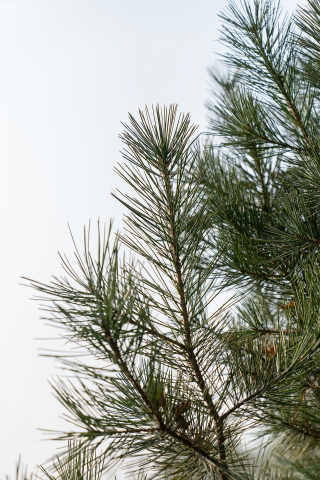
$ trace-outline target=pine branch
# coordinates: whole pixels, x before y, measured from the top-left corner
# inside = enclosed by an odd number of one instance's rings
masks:
[[[165,189],[167,200],[167,206],[169,222],[169,226],[171,235],[172,260],[176,271],[181,311],[184,327],[185,335],[186,349],[190,364],[193,370],[199,387],[208,406],[211,415],[214,420],[218,443],[218,451],[219,459],[224,470],[228,470],[226,462],[225,439],[223,428],[223,423],[213,402],[207,385],[203,377],[195,355],[191,337],[189,316],[187,311],[184,287],[184,283],[182,278],[179,252],[176,244],[178,244],[175,231],[175,225],[172,220],[176,216],[174,211],[172,211],[172,193],[170,179],[170,174],[166,160],[162,158],[163,170],[163,174]],[[223,471],[220,471],[222,480],[228,480],[229,476]]]
[[[224,459],[219,458],[221,463],[218,462],[205,451],[194,445],[193,441],[184,436],[180,435],[170,427],[166,425],[159,410],[155,411],[148,396],[137,380],[134,377],[130,371],[126,363],[123,359],[119,348],[116,341],[111,336],[111,332],[106,328],[103,318],[102,321],[102,327],[105,333],[105,337],[113,352],[115,361],[119,366],[121,370],[132,385],[139,394],[150,411],[153,415],[159,427],[155,429],[146,429],[147,432],[157,431],[161,431],[165,433],[189,448],[196,454],[203,456],[219,468],[226,469]],[[127,429],[126,433],[134,433],[143,431],[144,430],[135,429],[131,430]],[[221,477],[223,480],[228,478],[224,474],[222,469]]]

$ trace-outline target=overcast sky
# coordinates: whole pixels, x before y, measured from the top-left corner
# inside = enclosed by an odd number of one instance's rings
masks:
[[[52,346],[52,342],[34,339],[52,337],[57,333],[41,321],[36,302],[31,301],[32,291],[19,285],[21,275],[45,282],[62,273],[57,250],[71,255],[73,250],[67,226],[68,221],[78,244],[82,245],[83,226],[98,219],[105,223],[114,216],[116,227],[120,229],[123,209],[109,194],[116,187],[125,188],[112,169],[121,160],[119,134],[122,130],[120,121],[126,121],[128,111],[134,115],[145,105],[178,103],[180,111],[189,112],[202,131],[206,131],[206,113],[204,104],[208,96],[208,76],[206,68],[216,61],[215,51],[223,50],[217,42],[219,25],[218,13],[227,0],[0,0],[0,183],[1,234],[0,263],[1,267],[0,406],[0,479],[13,472],[19,453],[31,469],[56,452],[57,443],[46,440],[41,428],[57,430],[69,427],[60,419],[63,409],[53,395],[47,380],[58,373],[54,361],[39,357],[39,349]],[[296,1],[286,0],[283,5],[292,12]]]

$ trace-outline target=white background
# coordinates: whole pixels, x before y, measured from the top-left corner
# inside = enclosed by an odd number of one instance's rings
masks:
[[[49,440],[38,428],[59,430],[68,427],[60,417],[64,410],[53,396],[47,380],[58,372],[54,361],[39,357],[39,349],[55,345],[35,338],[52,337],[57,333],[41,322],[37,304],[29,299],[33,294],[32,290],[19,285],[21,275],[45,282],[62,273],[57,250],[72,255],[72,246],[67,226],[68,221],[78,244],[82,245],[83,226],[91,219],[93,226],[98,218],[104,223],[114,216],[116,227],[120,227],[123,209],[109,194],[116,187],[125,188],[112,169],[121,158],[118,134],[123,130],[120,121],[127,121],[127,111],[137,116],[137,110],[145,105],[178,103],[180,111],[189,112],[202,131],[206,131],[206,111],[204,105],[209,95],[207,67],[216,61],[215,51],[223,51],[217,42],[219,25],[218,13],[227,0],[0,0],[0,246],[0,326],[0,479],[13,472],[20,453],[30,470],[56,452],[57,443]],[[296,1],[285,0],[284,7],[293,11]]]

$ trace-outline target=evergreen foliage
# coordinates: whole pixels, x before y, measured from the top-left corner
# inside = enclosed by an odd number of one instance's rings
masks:
[[[228,48],[224,58],[229,73],[225,78],[213,71],[213,99],[209,106],[211,131],[204,148],[200,148],[189,115],[177,115],[177,106],[142,110],[138,121],[130,115],[121,138],[125,146],[123,163],[116,170],[130,187],[132,194],[114,193],[127,210],[125,235],[118,233],[113,243],[111,228],[99,234],[97,254],[92,256],[87,233],[83,255],[76,249],[76,267],[62,257],[67,278],[56,279],[49,285],[31,282],[42,298],[47,300],[52,322],[62,328],[66,339],[78,346],[89,356],[59,357],[64,367],[73,373],[74,381],[58,380],[54,386],[57,397],[66,408],[74,428],[60,437],[78,439],[68,453],[72,458],[89,448],[92,453],[99,447],[103,452],[96,460],[115,462],[125,459],[130,470],[137,472],[142,469],[155,478],[190,479],[320,479],[320,332],[319,325],[320,168],[319,137],[320,7],[318,0],[312,0],[291,19],[281,15],[280,5],[267,0],[243,1],[240,8],[231,0],[222,15],[222,40]],[[261,438],[269,441],[254,466],[241,442],[244,432],[252,432],[253,427],[260,427]],[[229,289],[237,293],[231,301],[214,311],[214,301],[220,292]],[[121,260],[119,250],[122,242],[139,260]]]

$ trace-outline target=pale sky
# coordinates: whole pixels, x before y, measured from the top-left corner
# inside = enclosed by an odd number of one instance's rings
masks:
[[[59,416],[65,412],[53,395],[47,380],[58,373],[54,360],[39,357],[40,348],[55,347],[55,343],[36,339],[54,337],[56,332],[39,319],[41,315],[35,302],[30,299],[34,292],[19,284],[21,276],[49,282],[51,275],[62,275],[58,251],[71,255],[73,251],[67,225],[68,221],[77,242],[82,247],[83,227],[91,219],[93,227],[99,217],[102,223],[115,216],[115,227],[120,228],[124,210],[109,194],[115,188],[126,189],[112,169],[121,160],[119,134],[122,130],[121,121],[126,122],[128,111],[136,117],[138,109],[145,105],[178,103],[180,112],[189,112],[202,131],[206,131],[206,111],[204,105],[209,95],[207,68],[218,59],[213,51],[223,51],[217,42],[220,22],[218,15],[226,0],[36,0],[0,0],[0,208],[2,225],[0,256],[1,273],[0,400],[0,478],[4,480],[6,474],[14,475],[14,468],[20,454],[31,470],[56,452],[57,443],[47,440],[41,429],[68,429],[68,425]],[[296,2],[287,0],[282,3],[286,9],[293,10]]]

